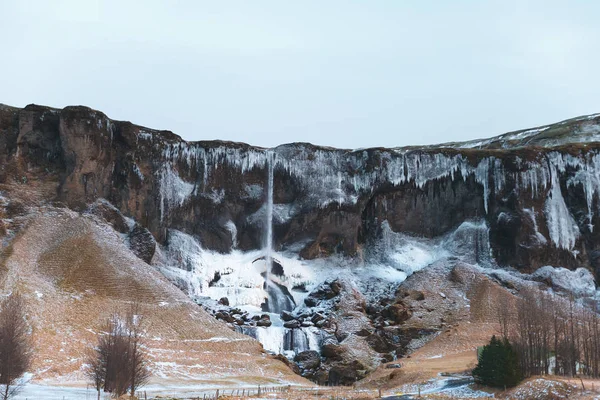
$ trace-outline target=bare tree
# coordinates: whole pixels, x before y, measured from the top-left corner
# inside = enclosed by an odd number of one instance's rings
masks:
[[[510,309],[511,305],[508,296],[500,296],[497,301],[496,308],[496,314],[498,321],[502,338],[509,338],[509,327],[511,319],[511,313]]]
[[[101,355],[97,347],[96,349],[92,349],[87,353],[85,358],[87,367],[85,373],[87,377],[94,385],[97,391],[98,400],[100,400],[101,392],[104,383],[106,379],[106,358],[101,356]]]
[[[131,398],[133,398],[137,389],[146,384],[149,379],[150,375],[147,358],[142,349],[142,339],[144,322],[139,303],[136,302],[132,304],[127,317],[127,322],[129,338],[129,345],[130,355],[129,359],[130,391]]]
[[[118,397],[130,392],[132,398],[137,389],[147,383],[150,376],[147,357],[143,349],[143,318],[138,304],[134,303],[124,317],[119,313],[115,313],[105,321],[104,330],[98,337],[98,346],[89,354],[87,376],[94,383],[99,395],[101,389]]]
[[[7,400],[15,393],[18,388],[16,384],[18,380],[29,368],[31,363],[30,341],[27,324],[25,318],[25,304],[23,299],[18,293],[13,293],[0,303],[0,385],[4,386],[3,390],[0,394],[0,399]]]

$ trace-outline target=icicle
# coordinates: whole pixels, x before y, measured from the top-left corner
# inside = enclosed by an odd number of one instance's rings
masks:
[[[573,249],[579,236],[579,230],[568,209],[564,201],[562,194],[558,177],[558,171],[561,165],[564,171],[564,165],[557,162],[558,166],[551,162],[550,166],[551,170],[551,185],[550,194],[546,202],[545,211],[550,237],[556,247],[569,250]]]

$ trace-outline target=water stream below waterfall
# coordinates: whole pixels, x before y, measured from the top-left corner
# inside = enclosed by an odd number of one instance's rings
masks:
[[[314,327],[298,328],[291,329],[283,327],[283,322],[278,314],[272,313],[267,313],[271,319],[272,325],[269,327],[237,326],[236,328],[239,332],[257,339],[263,346],[266,351],[278,354],[282,354],[292,359],[294,355],[304,351],[311,350],[320,351],[321,339],[320,330]]]

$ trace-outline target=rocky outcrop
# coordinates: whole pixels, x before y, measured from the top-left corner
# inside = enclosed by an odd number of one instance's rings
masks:
[[[597,176],[599,145],[572,143],[594,138],[583,134],[597,128],[600,117],[582,118],[559,124],[564,136],[553,136],[553,141],[538,139],[534,130],[501,137],[496,140],[419,149],[371,149],[354,151],[323,148],[301,143],[285,145],[269,150],[238,143],[216,142],[185,142],[171,132],[150,130],[127,122],[113,121],[100,112],[84,107],[67,107],[61,110],[32,105],[22,109],[0,106],[0,180],[56,179],[56,190],[48,199],[80,210],[102,197],[150,231],[160,243],[165,243],[168,229],[174,228],[198,237],[204,248],[227,252],[236,247],[246,250],[262,247],[264,190],[269,160],[274,164],[275,247],[280,249],[304,243],[299,253],[305,258],[316,258],[338,253],[353,257],[381,233],[381,223],[386,220],[393,231],[433,237],[447,233],[466,220],[483,217],[487,223],[494,257],[502,265],[509,265],[528,272],[552,262],[570,268],[585,267],[595,271],[597,266],[599,207],[600,181]],[[548,147],[530,147],[531,143]]]

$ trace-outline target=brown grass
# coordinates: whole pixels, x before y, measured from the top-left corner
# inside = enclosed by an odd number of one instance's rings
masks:
[[[293,374],[286,365],[267,356],[258,342],[233,331],[207,314],[170,283],[157,271],[134,256],[114,231],[91,217],[84,217],[68,210],[44,209],[37,216],[30,219],[12,243],[12,251],[5,259],[6,272],[2,291],[7,292],[18,287],[28,303],[29,319],[32,325],[35,351],[33,370],[36,380],[49,384],[82,385],[84,379],[82,366],[86,349],[96,341],[96,334],[102,321],[115,310],[127,308],[132,299],[140,300],[148,327],[145,341],[155,374],[151,383],[156,384],[221,383],[225,386],[244,381],[254,384],[275,384],[282,381],[306,384],[305,380]]]

